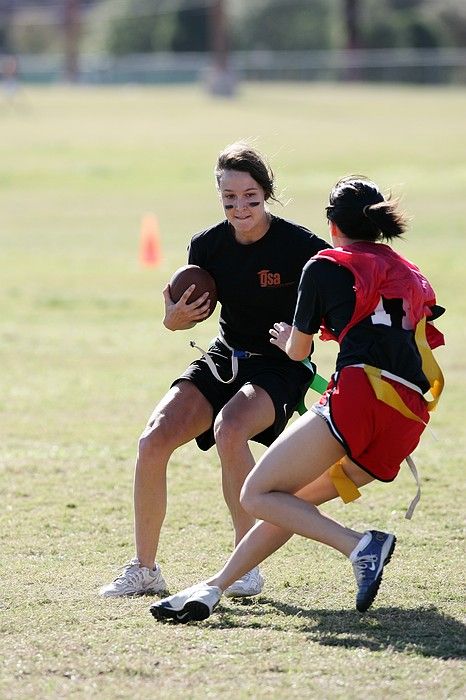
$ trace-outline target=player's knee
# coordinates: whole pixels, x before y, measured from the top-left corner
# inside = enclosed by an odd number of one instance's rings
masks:
[[[246,479],[241,490],[240,497],[240,503],[242,507],[246,512],[255,517],[260,517],[258,514],[260,510],[260,492],[256,489],[252,480]]]
[[[144,433],[139,439],[138,448],[138,468],[143,468],[147,465],[151,465],[154,461],[154,459],[157,447],[156,442],[154,439],[154,433],[148,434]]]
[[[145,465],[151,465],[158,462],[160,456],[173,451],[176,446],[176,432],[173,426],[162,420],[157,420],[147,427],[140,437],[138,445],[138,464]]]
[[[237,449],[238,445],[244,444],[247,440],[244,433],[244,428],[241,424],[241,421],[232,417],[226,417],[219,414],[214,423],[214,435],[217,448],[220,455],[226,455]]]

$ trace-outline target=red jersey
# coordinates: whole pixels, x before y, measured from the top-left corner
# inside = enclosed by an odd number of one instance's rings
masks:
[[[381,297],[388,299],[402,299],[405,316],[405,326],[408,331],[414,329],[422,318],[432,316],[431,308],[436,302],[434,290],[415,264],[400,255],[387,245],[371,242],[356,242],[348,246],[320,251],[313,259],[324,258],[350,270],[354,277],[355,305],[353,316],[337,337],[323,324],[321,328],[321,339],[326,340],[334,339],[340,343],[350,329],[366,317],[372,314],[379,304]],[[434,348],[444,344],[443,335],[428,322],[426,333],[430,347]]]

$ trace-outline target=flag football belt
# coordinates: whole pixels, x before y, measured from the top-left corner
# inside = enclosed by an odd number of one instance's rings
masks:
[[[427,424],[421,418],[411,411],[397,391],[395,387],[386,380],[391,379],[423,395],[420,388],[404,379],[384,370],[363,364],[355,364],[350,366],[363,368],[378,400],[382,401],[399,412],[406,418]],[[428,412],[434,411],[444,387],[444,380],[442,372],[427,341],[426,334],[426,318],[424,317],[417,325],[415,333],[415,341],[420,353],[422,362],[422,370],[429,382],[429,389],[432,399],[426,399]],[[361,495],[353,481],[345,473],[340,461],[330,468],[329,474],[339,495],[345,503],[353,501]],[[405,518],[411,519],[415,508],[421,497],[420,481],[418,472],[413,458],[409,455],[406,460],[416,482],[417,491],[405,514]]]
[[[238,370],[238,359],[248,359],[255,356],[264,356],[260,353],[255,353],[248,351],[235,349],[228,344],[222,336],[218,336],[218,340],[231,352],[231,365],[232,375],[230,379],[226,380],[222,379],[219,374],[216,365],[206,350],[197,345],[195,341],[190,341],[190,346],[197,349],[201,352],[201,359],[204,359],[213,375],[217,380],[225,384],[231,384],[236,378]],[[313,378],[307,387],[313,389],[320,394],[324,392],[328,384],[327,380],[316,373],[315,365],[307,358],[301,362],[313,373]],[[299,415],[303,415],[307,410],[303,398],[296,408]]]
[[[316,372],[316,365],[308,358],[306,358],[300,362],[309,369],[313,373],[313,377],[306,390],[312,389],[321,395],[326,391],[328,385],[328,381]],[[297,413],[301,416],[307,412],[307,408],[305,402],[305,395],[296,407]]]
[[[218,339],[231,353],[231,369],[232,375],[230,379],[226,380],[222,379],[218,372],[216,365],[206,350],[197,345],[195,341],[190,341],[190,346],[197,349],[201,352],[201,359],[204,359],[213,375],[217,380],[225,384],[230,384],[236,379],[238,371],[238,359],[248,359],[254,356],[261,356],[261,353],[255,353],[244,350],[239,350],[232,348],[224,339],[221,335]]]

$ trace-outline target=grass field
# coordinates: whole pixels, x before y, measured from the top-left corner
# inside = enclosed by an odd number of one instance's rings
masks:
[[[235,101],[212,100],[196,88],[24,88],[15,105],[0,103],[0,165],[1,259],[0,312],[1,508],[0,691],[1,698],[360,698],[464,698],[464,546],[463,539],[465,418],[464,290],[466,161],[466,92],[453,89],[304,85],[246,85]],[[399,543],[373,610],[363,617],[354,612],[354,582],[347,563],[334,552],[296,537],[262,567],[268,581],[263,595],[245,604],[225,601],[208,623],[177,628],[156,624],[148,612],[149,599],[102,601],[96,593],[132,554],[132,470],[138,435],[152,407],[174,377],[194,356],[187,343],[192,336],[202,345],[216,333],[216,315],[193,332],[172,334],[161,327],[162,287],[174,268],[184,263],[186,246],[191,234],[222,218],[211,173],[220,148],[240,137],[256,137],[259,148],[269,155],[288,206],[274,210],[327,236],[323,209],[328,191],[339,176],[351,172],[365,173],[403,197],[404,206],[413,217],[411,232],[397,249],[417,262],[431,280],[448,312],[439,324],[449,344],[437,353],[448,381],[444,398],[416,455],[423,479],[423,497],[411,523],[403,515],[416,487],[405,467],[393,485],[372,485],[355,505],[332,504],[327,510],[354,528],[379,527],[396,531]],[[172,592],[206,576],[218,567],[231,547],[232,531],[221,493],[216,451],[202,453],[189,444],[174,455],[169,476],[170,501],[159,557]],[[140,268],[138,256],[140,222],[145,212],[155,212],[160,224],[163,260],[157,268]],[[322,374],[329,373],[336,348],[320,344],[316,354]]]

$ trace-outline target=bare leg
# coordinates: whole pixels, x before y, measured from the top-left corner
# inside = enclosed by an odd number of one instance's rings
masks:
[[[240,493],[245,480],[255,464],[254,458],[248,445],[249,440],[272,424],[275,418],[275,411],[272,400],[262,388],[246,384],[225,406],[216,418],[214,429],[218,454],[222,465],[222,482],[224,497],[231,515],[235,532],[235,544],[238,544],[246,533],[255,524],[255,518],[243,508],[240,502]]]
[[[313,415],[316,421],[312,439],[316,441],[312,452],[312,443],[307,447],[293,436],[292,454],[281,453],[281,458],[286,458],[277,477],[279,484],[276,488],[284,488],[283,484],[289,481],[296,494],[273,492],[272,496],[285,496],[291,499],[291,505],[279,503],[278,509],[274,510],[276,503],[275,498],[271,505],[261,503],[259,507],[267,509],[269,517],[285,518],[285,522],[280,525],[263,522],[258,522],[237,547],[222,570],[208,580],[209,584],[218,586],[223,590],[239,577],[262,561],[279,548],[299,529],[303,535],[331,545],[348,556],[363,534],[344,527],[319,512],[315,506],[335,498],[337,493],[326,471],[307,485],[298,490],[296,485],[300,483],[299,468],[294,468],[301,454],[307,463],[307,473],[312,479],[313,463],[318,449],[320,462],[323,454],[327,454],[327,470],[342,454],[335,454],[330,442],[334,442],[341,451],[341,446],[331,436],[327,427],[318,416]],[[307,416],[308,421],[300,419],[287,430],[283,439],[279,438],[259,462],[244,486],[246,493],[257,471],[265,468],[264,463],[277,444],[286,442],[286,437],[298,422],[305,425],[304,429],[309,430],[308,422],[311,416]],[[346,458],[344,467],[345,471],[358,486],[366,485],[374,479]],[[298,502],[298,510],[294,510],[295,502]],[[324,430],[323,434],[319,428],[319,423]],[[327,439],[331,440],[326,448]],[[298,433],[302,430],[298,424]]]
[[[344,450],[338,441],[331,435],[325,422],[313,412],[305,415],[293,424],[284,436],[280,436],[258,463],[246,481],[242,496],[243,506],[257,517],[282,527],[286,527],[296,533],[329,545],[347,555],[353,550],[359,539],[358,534],[342,526],[318,510],[316,506],[305,501],[293,494],[319,477],[334,463],[344,455]]]
[[[166,489],[166,469],[169,458],[176,448],[188,442],[209,428],[212,421],[212,408],[210,404],[194,385],[188,381],[183,381],[171,388],[154,410],[140,439],[134,479],[134,521],[136,553],[141,565],[151,568],[154,566],[161,528],[165,517],[167,496]]]

